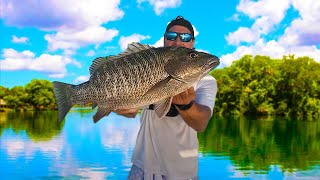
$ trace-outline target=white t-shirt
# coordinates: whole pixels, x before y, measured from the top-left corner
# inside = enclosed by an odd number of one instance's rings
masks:
[[[132,158],[132,163],[144,171],[145,180],[151,177],[162,179],[162,175],[166,176],[167,179],[188,179],[197,177],[198,171],[198,145],[197,132],[185,123],[181,116],[171,117],[166,116],[160,119],[159,119],[154,110],[145,109],[142,113],[140,130],[137,139],[136,144]],[[217,85],[216,80],[211,76],[207,75],[196,84],[194,86],[196,93],[196,103],[210,107],[212,116],[212,110],[214,106],[217,89]]]

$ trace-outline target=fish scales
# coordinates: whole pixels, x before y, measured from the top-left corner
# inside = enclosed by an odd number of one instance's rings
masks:
[[[60,122],[74,104],[82,104],[93,103],[93,108],[98,106],[98,111],[94,117],[95,123],[104,116],[117,109],[124,109],[144,107],[155,102],[157,108],[155,109],[158,116],[163,117],[165,111],[170,105],[173,96],[185,90],[190,87],[199,80],[211,70],[219,65],[219,60],[216,56],[186,48],[179,47],[169,47],[155,48],[137,43],[129,44],[126,51],[116,56],[111,56],[104,58],[96,58],[90,68],[90,78],[88,81],[78,85],[73,85],[60,82],[53,82],[55,96],[58,106]]]
[[[145,91],[150,88],[163,77],[164,71],[164,62],[157,62],[163,59],[155,57],[159,56],[152,50],[145,50],[145,52],[130,55],[122,60],[107,62],[103,66],[107,68],[100,68],[91,78],[91,83],[87,84],[87,87],[83,87],[84,89],[80,95],[76,97],[77,103],[88,100],[88,94],[92,97],[91,101],[95,102],[102,107],[109,108],[122,108],[127,107],[131,108],[132,104],[137,104],[139,100],[141,105],[145,102],[141,99],[137,98],[142,96]],[[101,71],[105,69],[107,71]],[[102,82],[103,86],[100,86]],[[150,99],[146,99],[148,102]]]

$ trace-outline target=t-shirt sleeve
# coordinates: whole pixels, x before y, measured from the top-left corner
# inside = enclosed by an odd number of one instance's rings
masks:
[[[205,77],[200,80],[196,86],[196,102],[202,105],[208,106],[210,108],[211,112],[211,116],[212,116],[213,110],[215,103],[216,95],[218,90],[217,85],[215,78],[209,75],[206,75]]]

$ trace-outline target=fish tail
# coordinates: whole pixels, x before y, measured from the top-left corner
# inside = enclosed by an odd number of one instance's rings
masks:
[[[73,105],[70,94],[71,94],[71,90],[70,89],[72,85],[70,84],[60,82],[54,81],[56,82],[53,82],[54,93],[55,97],[59,112],[59,122],[61,122],[65,117],[68,112],[72,107]]]

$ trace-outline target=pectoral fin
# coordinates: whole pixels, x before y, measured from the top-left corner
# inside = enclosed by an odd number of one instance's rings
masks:
[[[156,84],[145,93],[141,98],[152,98],[152,97],[161,95],[163,97],[168,97],[173,96],[172,91],[174,89],[180,89],[182,85],[183,87],[185,83],[172,78],[173,77],[169,76],[168,77]]]
[[[168,76],[168,77],[161,81],[155,85],[144,94],[143,97],[151,94],[158,94],[156,93],[160,90],[162,90],[162,88],[166,86],[168,82],[172,79],[171,76]]]
[[[107,109],[99,107],[98,106],[98,111],[96,113],[93,117],[94,124],[95,123],[96,123],[102,118],[105,116],[109,115],[111,111]]]
[[[156,104],[155,103],[155,107],[154,109],[158,117],[161,118],[165,116],[169,110],[170,109],[173,97],[169,97],[171,98],[168,98]]]
[[[98,104],[97,103],[93,103],[92,105],[92,109],[95,109],[93,108],[97,107]]]

